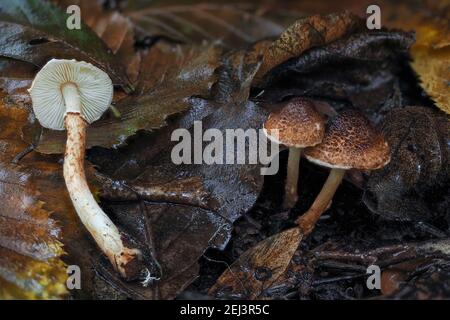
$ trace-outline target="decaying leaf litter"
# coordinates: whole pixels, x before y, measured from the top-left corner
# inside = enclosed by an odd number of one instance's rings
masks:
[[[260,41],[244,49],[242,38],[230,31],[229,39],[240,38],[234,44],[238,49],[233,50],[233,40],[224,43],[199,44],[191,38],[173,39],[167,33],[159,40],[157,31],[149,28],[144,38],[138,38],[139,50],[120,50],[134,54],[123,61],[134,61],[128,75],[135,75],[135,93],[127,97],[120,90],[116,93],[117,107],[122,114],[122,120],[109,115],[98,123],[100,132],[112,128],[92,142],[88,157],[97,170],[89,170],[88,179],[102,201],[101,206],[132,240],[145,250],[145,258],[158,280],[148,287],[122,281],[99,255],[85,231],[80,227],[69,202],[61,203],[45,193],[37,196],[49,209],[60,230],[58,234],[68,255],[62,257],[65,262],[79,264],[86,272],[79,297],[166,298],[206,294],[223,271],[248,249],[267,237],[289,229],[294,219],[308,208],[327,173],[303,161],[300,185],[309,186],[300,195],[300,201],[290,213],[280,210],[283,170],[276,176],[262,179],[256,166],[212,166],[200,165],[177,167],[170,162],[170,133],[174,128],[183,127],[192,130],[193,120],[203,120],[204,128],[260,128],[269,110],[294,96],[303,95],[327,102],[333,109],[358,108],[382,128],[390,141],[399,150],[393,165],[370,177],[361,176],[357,187],[345,181],[325,219],[320,222],[315,232],[297,248],[292,244],[294,258],[272,259],[270,266],[282,264],[286,270],[263,268],[250,269],[254,289],[235,285],[241,274],[228,279],[222,276],[210,293],[221,297],[238,298],[364,298],[381,294],[365,291],[362,266],[342,260],[346,252],[363,252],[396,244],[417,249],[439,237],[447,238],[448,210],[448,120],[421,91],[404,58],[414,40],[413,34],[397,31],[364,32],[359,29],[358,19],[345,21],[336,14],[313,18],[332,38],[310,37],[312,47],[300,48],[298,54],[273,63],[264,53],[269,51],[274,37],[291,24],[273,14],[280,28],[269,30],[263,35],[248,37],[249,42]],[[60,153],[64,138],[46,136],[28,115],[26,96],[14,88],[14,80],[33,76],[36,67],[21,63],[27,72],[6,77],[2,85],[12,97],[4,96],[8,112],[12,106],[21,106],[24,141],[33,143],[43,153]],[[437,265],[444,271],[448,253],[440,248],[441,256],[429,254],[434,250],[420,252],[425,261],[422,274],[411,274],[407,267],[394,268],[400,261],[390,261],[382,266],[403,274],[404,289],[397,297],[417,297],[418,286],[430,296],[445,295],[445,286],[438,291],[427,278]],[[44,155],[34,152],[19,161],[19,166],[32,165],[36,158],[55,165],[47,184],[65,191],[58,165],[59,155]],[[17,288],[13,279],[11,289],[3,295],[17,296],[25,292],[35,297],[64,296],[66,290]],[[324,262],[316,257],[316,249],[327,243],[332,245],[330,259]],[[13,129],[11,140],[16,154],[28,147],[20,140],[21,132]],[[327,30],[325,21],[344,21],[344,28]],[[395,178],[398,171],[404,178],[415,177],[399,184]],[[50,266],[49,258],[41,253],[37,258]],[[398,139],[395,132],[405,130],[405,139]],[[410,207],[419,208],[419,213],[410,215]],[[45,171],[40,170],[35,175],[45,179]],[[338,68],[339,64],[348,66],[348,73]],[[395,217],[406,222],[385,222]],[[416,176],[418,166],[427,169]],[[380,185],[396,192],[385,193]],[[7,64],[19,62],[8,57]],[[403,207],[403,198],[412,200]],[[438,176],[437,183],[426,183]],[[8,117],[19,117],[14,111]],[[186,10],[192,14],[199,8]],[[103,13],[107,22],[111,15]],[[50,276],[56,277],[57,267]],[[372,47],[382,48],[373,53]],[[396,295],[385,290],[382,294]],[[167,63],[154,63],[161,59]]]

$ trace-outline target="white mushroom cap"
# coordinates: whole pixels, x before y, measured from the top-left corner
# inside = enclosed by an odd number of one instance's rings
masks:
[[[98,68],[89,63],[72,60],[66,60],[52,59],[42,68],[36,76],[29,91],[32,99],[33,109],[36,117],[42,126],[55,130],[64,130],[64,119],[67,111],[62,93],[62,87],[66,84],[71,83],[77,86],[81,104],[81,117],[89,123],[96,121],[107,110],[111,103],[113,95],[113,86],[111,80],[107,74]]]

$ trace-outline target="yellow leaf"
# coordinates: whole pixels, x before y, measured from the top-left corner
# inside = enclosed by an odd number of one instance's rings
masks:
[[[414,30],[416,33],[416,43],[412,46],[411,51],[412,60],[411,65],[414,70],[419,76],[421,86],[434,101],[437,106],[450,115],[450,0],[433,1],[427,0],[418,2],[414,7],[407,1],[391,2],[385,1],[382,7],[382,12],[384,16],[388,17],[385,25],[388,27],[399,28],[407,30]]]
[[[411,49],[411,54],[413,59],[412,63],[412,67],[419,76],[423,88],[431,97],[439,108],[449,114],[450,113],[450,42],[446,39],[436,39],[439,35],[450,34],[450,29],[447,24],[447,31],[444,31],[436,26],[431,25],[424,28],[418,29],[418,38],[416,43]]]

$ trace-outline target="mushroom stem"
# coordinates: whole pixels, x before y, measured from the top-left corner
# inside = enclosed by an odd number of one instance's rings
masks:
[[[66,108],[66,114],[69,113],[73,113],[80,114],[81,112],[81,102],[77,86],[73,83],[69,82],[62,85],[61,89],[65,104]]]
[[[290,147],[289,152],[287,170],[287,175],[285,189],[285,194],[283,206],[285,209],[291,208],[294,206],[298,199],[297,186],[298,182],[299,170],[299,166],[301,155],[301,148]]]
[[[66,106],[68,111],[65,118],[65,126],[67,130],[67,140],[63,171],[67,188],[74,207],[80,219],[89,232],[93,237],[100,248],[107,256],[116,270],[125,278],[134,277],[136,272],[136,264],[137,260],[140,256],[140,251],[136,249],[130,249],[124,246],[118,229],[110,219],[103,211],[95,200],[86,181],[84,166],[86,130],[88,124],[80,115],[80,102],[78,92],[75,85],[70,84],[63,86],[62,91]]]
[[[319,194],[316,198],[309,210],[300,217],[296,221],[299,226],[302,230],[305,235],[309,234],[313,229],[316,223],[322,214],[327,208],[342,180],[344,176],[346,171],[345,169],[333,168],[330,172],[328,177]]]

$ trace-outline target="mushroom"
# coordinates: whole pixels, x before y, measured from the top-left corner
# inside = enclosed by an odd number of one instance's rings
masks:
[[[91,193],[86,180],[84,166],[86,129],[89,124],[98,119],[107,110],[111,103],[113,94],[113,85],[108,75],[98,68],[88,63],[71,60],[64,60],[52,59],[37,74],[29,90],[32,100],[34,114],[42,126],[54,130],[67,130],[67,138],[63,170],[66,186],[75,209],[81,221],[95,240],[97,244],[109,259],[113,266],[123,277],[128,278],[135,275],[137,266],[141,256],[139,249],[131,249],[125,246],[118,229],[110,219],[99,206]]]
[[[292,208],[297,201],[298,197],[297,187],[299,172],[299,164],[303,148],[317,145],[322,141],[325,131],[324,119],[316,110],[313,102],[302,98],[295,98],[288,102],[281,110],[271,113],[264,125],[264,132],[269,139],[279,144],[283,144],[289,147],[289,151],[286,183],[285,187],[284,208]]]
[[[375,170],[383,167],[390,162],[390,149],[382,134],[372,126],[368,119],[364,117],[361,113],[351,110],[347,110],[335,117],[329,124],[324,138],[322,142],[316,146],[305,149],[305,157],[312,162],[332,169],[319,194],[307,212],[300,217],[297,221],[304,234],[309,234],[322,214],[328,207],[347,170],[352,168],[362,170]]]

